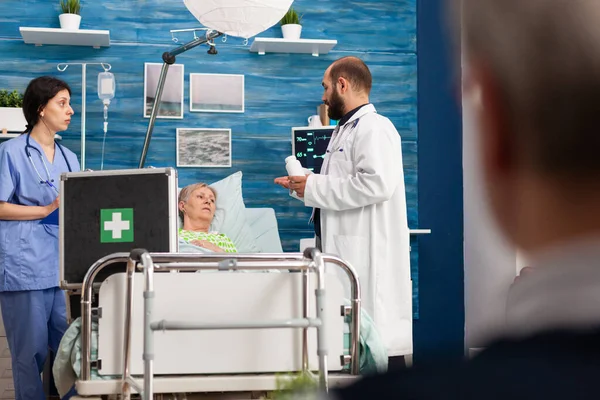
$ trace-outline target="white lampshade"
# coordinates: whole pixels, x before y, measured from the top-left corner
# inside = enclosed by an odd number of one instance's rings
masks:
[[[188,9],[200,22],[205,27],[216,30],[225,34],[236,37],[249,38],[268,29],[280,21],[292,4],[293,0],[184,0],[184,3]]]

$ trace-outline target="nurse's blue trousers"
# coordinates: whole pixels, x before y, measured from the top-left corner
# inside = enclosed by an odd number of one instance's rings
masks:
[[[45,396],[40,375],[43,370],[49,347],[56,353],[59,347],[60,341],[67,327],[65,294],[58,288],[51,288],[42,290],[0,292],[0,305],[8,343],[11,356],[16,400],[44,400]]]

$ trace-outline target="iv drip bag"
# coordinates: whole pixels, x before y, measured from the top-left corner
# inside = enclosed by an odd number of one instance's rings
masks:
[[[266,30],[279,22],[286,13],[294,0],[184,0],[184,3],[188,9],[204,26],[234,37],[241,37],[247,39],[260,33]]]
[[[115,94],[115,82],[114,75],[110,72],[106,71],[98,74],[98,96],[102,101],[114,99]]]

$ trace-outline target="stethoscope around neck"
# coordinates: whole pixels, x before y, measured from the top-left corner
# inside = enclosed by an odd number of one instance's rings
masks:
[[[351,122],[346,123],[342,126],[338,127],[338,133],[335,139],[331,144],[330,148],[326,150],[326,153],[343,152],[343,144],[347,138],[350,133],[354,130],[359,122],[360,117]],[[349,130],[346,128],[350,126]]]
[[[329,157],[331,157],[333,153],[339,152],[343,152],[343,146],[346,141],[348,137],[354,130],[358,124],[360,117],[355,120],[351,122],[348,122],[342,126],[335,127],[338,131],[335,140],[329,143],[326,153],[328,157],[323,162],[321,169],[321,173],[327,173],[329,169]]]
[[[55,181],[51,177],[43,156],[40,150],[30,144],[30,133],[32,132],[27,132],[26,139],[25,152],[39,179],[39,184],[46,184],[53,189],[54,189],[57,194],[59,192],[57,188],[53,183]],[[38,152],[38,154],[44,168],[47,178],[46,180],[42,177],[33,160],[31,154],[29,150],[31,148]],[[63,157],[70,173],[72,170],[70,164],[61,145],[54,140],[55,145],[57,146],[61,153]]]

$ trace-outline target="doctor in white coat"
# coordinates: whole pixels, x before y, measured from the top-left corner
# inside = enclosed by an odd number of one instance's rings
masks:
[[[338,255],[354,267],[359,276],[362,292],[362,305],[371,316],[387,348],[389,357],[412,354],[412,291],[410,275],[409,234],[400,136],[389,119],[377,113],[374,106],[368,102],[372,79],[369,68],[357,57],[345,57],[336,61],[325,71],[322,84],[324,89],[323,102],[328,105],[329,118],[340,121],[332,136],[319,174],[277,178],[274,182],[294,191],[306,206],[315,207],[313,214],[317,239],[323,252]]]

